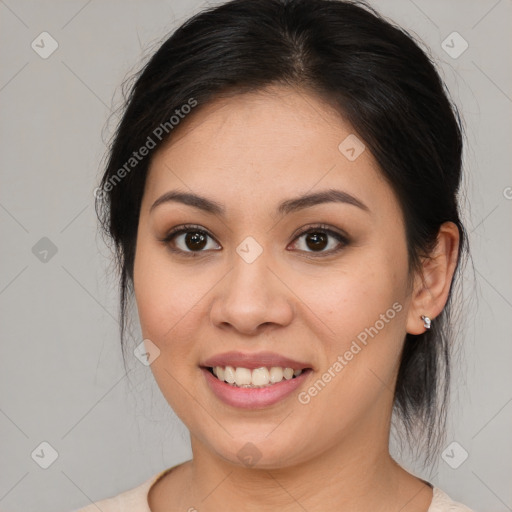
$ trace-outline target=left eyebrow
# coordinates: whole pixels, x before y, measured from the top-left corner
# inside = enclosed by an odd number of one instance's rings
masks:
[[[315,193],[303,195],[297,198],[287,200],[281,203],[277,209],[278,213],[282,215],[314,206],[319,204],[333,202],[339,202],[355,206],[369,213],[370,213],[370,210],[363,202],[347,192],[335,189],[329,189]]]

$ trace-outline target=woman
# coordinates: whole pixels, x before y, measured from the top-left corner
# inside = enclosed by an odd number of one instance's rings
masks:
[[[388,446],[393,412],[402,422],[401,433],[431,461],[441,447],[449,373],[451,293],[466,250],[466,233],[458,215],[457,195],[461,176],[462,137],[458,116],[431,61],[407,33],[386,21],[365,4],[335,0],[235,0],[197,14],[178,29],[157,51],[135,82],[111,148],[108,164],[97,194],[99,216],[117,251],[121,280],[121,303],[124,325],[127,301],[133,293],[144,338],[137,354],[148,363],[165,398],[190,431],[193,459],[152,477],[138,487],[82,510],[125,511],[223,510],[392,511],[412,512],[469,511],[437,488],[406,471],[390,455]]]

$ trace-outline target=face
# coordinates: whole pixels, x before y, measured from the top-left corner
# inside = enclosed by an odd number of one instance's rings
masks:
[[[194,448],[238,465],[248,454],[262,468],[278,468],[300,463],[356,442],[361,436],[387,445],[387,433],[398,364],[405,335],[410,296],[405,229],[399,204],[369,151],[360,146],[350,125],[315,96],[282,87],[216,100],[184,120],[170,143],[153,156],[141,206],[134,271],[134,288],[140,322],[148,351],[158,355],[150,367],[166,400],[190,430]],[[161,197],[171,192],[200,196],[211,203],[183,200]],[[223,382],[206,368],[219,365],[218,375],[241,385]],[[279,367],[304,371],[293,378]],[[260,383],[260,388],[242,388],[243,382]],[[309,200],[296,201],[306,195],[317,195]]]

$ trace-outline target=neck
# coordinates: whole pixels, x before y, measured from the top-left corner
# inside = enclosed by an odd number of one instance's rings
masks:
[[[189,463],[188,490],[182,494],[181,509],[207,511],[222,510],[226,512],[253,511],[274,511],[278,508],[282,512],[305,510],[309,512],[332,510],[340,511],[367,510],[377,511],[398,510],[405,512],[426,512],[432,499],[432,491],[428,486],[402,469],[391,457],[388,450],[388,437],[379,438],[371,437],[376,432],[366,432],[360,427],[357,434],[316,456],[285,467],[266,469],[236,465],[222,459],[210,451],[196,438],[191,438],[194,457]]]

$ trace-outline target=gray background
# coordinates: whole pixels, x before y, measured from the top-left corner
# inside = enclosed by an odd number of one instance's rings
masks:
[[[153,380],[150,370],[132,357],[130,375],[124,373],[118,340],[117,299],[108,250],[96,232],[93,195],[112,122],[107,123],[113,106],[119,105],[121,82],[172,28],[206,4],[195,1],[54,0],[45,2],[0,0],[0,42],[1,174],[0,213],[2,265],[0,279],[1,336],[0,379],[0,510],[5,511],[68,511],[134,487],[157,472],[191,457],[187,431],[173,414]],[[512,253],[511,92],[512,5],[510,0],[385,0],[372,3],[383,13],[425,41],[464,116],[467,134],[464,213],[472,245],[474,273],[470,264],[464,276],[465,324],[460,341],[463,349],[456,361],[448,443],[459,443],[448,450],[452,466],[467,450],[468,458],[455,470],[441,457],[433,470],[419,472],[453,497],[480,511],[512,511],[512,389],[510,320],[512,312],[511,257]],[[45,60],[30,45],[42,31],[48,31],[60,47]],[[455,59],[442,49],[442,42],[455,30],[469,43],[467,50]],[[52,450],[39,445],[46,440],[59,455],[46,470],[38,465],[50,460]],[[47,237],[58,251],[41,262],[48,245]],[[448,39],[453,51],[461,50],[460,41]],[[141,341],[134,326],[134,340]]]

